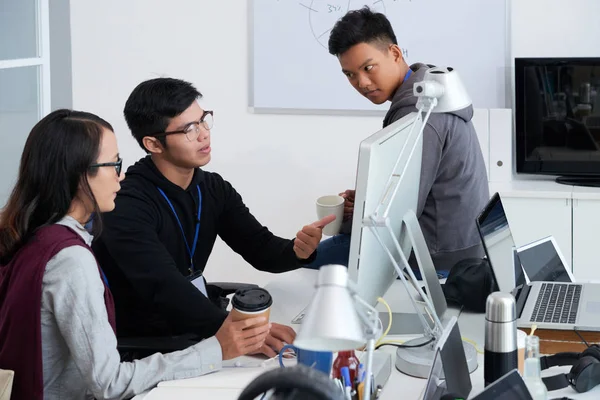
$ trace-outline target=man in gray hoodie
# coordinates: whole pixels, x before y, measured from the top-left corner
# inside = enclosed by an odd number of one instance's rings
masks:
[[[416,213],[435,266],[437,270],[448,270],[457,262],[467,258],[483,256],[483,250],[474,220],[489,199],[488,181],[483,157],[472,121],[473,107],[469,107],[450,113],[431,114],[423,133],[423,153],[418,205]],[[414,64],[409,67],[404,59],[389,21],[382,13],[375,13],[366,7],[359,10],[350,11],[336,23],[330,34],[329,52],[337,57],[344,72],[353,88],[377,105],[391,100],[391,106],[384,119],[383,126],[387,126],[416,110],[417,99],[413,94],[413,84],[422,80],[429,66],[424,64]],[[317,259],[308,267],[315,268],[331,263],[348,264],[349,235],[339,235],[320,243]],[[349,219],[353,212],[354,190],[347,190],[342,194],[346,198],[345,219]]]

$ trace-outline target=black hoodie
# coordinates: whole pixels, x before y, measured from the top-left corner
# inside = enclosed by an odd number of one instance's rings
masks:
[[[198,207],[198,185],[202,196],[199,236],[193,262],[195,271],[203,271],[218,235],[235,251],[256,269],[275,273],[289,271],[302,267],[293,250],[293,241],[275,236],[252,216],[235,189],[218,174],[197,169],[189,187],[185,190],[165,179],[148,155],[129,168],[116,199],[116,209],[103,215],[103,231],[93,247],[100,264],[107,276],[115,300],[118,336],[157,336],[192,333],[204,338],[214,335],[221,325],[227,314],[218,304],[218,290],[208,285],[209,300],[189,280],[190,257],[179,225],[170,206],[158,189],[162,189],[177,213],[189,244],[193,243]],[[309,260],[301,260],[307,263],[314,259],[314,253]]]

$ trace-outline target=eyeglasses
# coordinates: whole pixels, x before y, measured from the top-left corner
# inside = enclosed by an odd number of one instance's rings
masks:
[[[120,176],[122,169],[123,158],[117,158],[119,159],[115,162],[99,163],[90,165],[89,169],[90,168],[103,167],[114,167],[118,176]]]
[[[175,131],[164,132],[150,135],[156,137],[165,136],[173,134],[185,134],[188,141],[192,142],[198,139],[200,133],[200,129],[201,125],[205,130],[210,130],[213,126],[214,119],[213,115],[213,111],[204,111],[204,112],[199,121],[192,122],[186,125],[183,129]]]

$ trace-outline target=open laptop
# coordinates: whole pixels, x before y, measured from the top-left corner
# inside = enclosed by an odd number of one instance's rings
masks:
[[[554,237],[549,236],[517,248],[518,257],[525,273],[526,282],[537,281],[568,282],[575,282],[574,276],[568,267],[566,260],[560,250]]]
[[[530,327],[535,324],[538,328],[547,329],[600,331],[600,284],[589,283],[581,284],[564,282],[538,281],[526,283],[520,261],[500,196],[497,192],[492,197],[476,221],[485,251],[498,285],[500,291],[514,294],[516,301],[518,319],[517,323],[518,327]]]

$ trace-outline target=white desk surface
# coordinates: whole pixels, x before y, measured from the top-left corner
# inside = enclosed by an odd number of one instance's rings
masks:
[[[135,397],[134,400],[156,400],[177,398],[181,400],[203,398],[236,399],[246,385],[268,368],[277,368],[279,363],[275,360],[270,360],[263,367],[241,368],[225,368],[218,372],[200,377],[177,381],[163,382],[155,389]],[[314,285],[317,275],[317,271],[303,269],[278,275],[265,287],[271,294],[274,300],[271,312],[271,321],[290,325],[292,318],[302,311],[309,301],[314,290]],[[426,380],[407,376],[393,368],[390,378],[384,388],[380,400],[395,400],[401,393],[403,399],[421,399]],[[462,312],[458,319],[462,337],[475,342],[479,351],[483,351],[484,337],[484,315]],[[384,297],[395,312],[407,312],[411,310],[406,291],[400,281],[396,281]],[[550,393],[549,399],[566,396],[576,399],[600,398],[600,385],[589,392],[579,395],[572,387]],[[483,354],[478,354],[478,367],[471,375],[473,387],[470,398],[483,390]],[[238,360],[245,365],[260,365],[261,360],[254,357],[242,357]],[[544,371],[543,375],[550,375],[560,372],[567,372],[569,368],[563,367]],[[395,347],[387,346],[379,350],[392,353],[392,364],[395,360]],[[389,339],[404,340],[414,338],[414,336],[394,336]],[[297,330],[299,326],[292,325]]]

